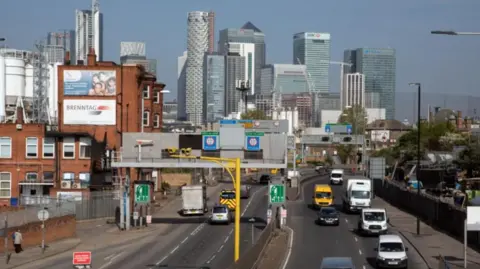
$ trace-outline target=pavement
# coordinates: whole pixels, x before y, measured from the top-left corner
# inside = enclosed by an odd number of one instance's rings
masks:
[[[257,268],[281,268],[286,252],[288,248],[288,241],[289,239],[288,232],[279,229],[275,231],[274,230],[274,234],[271,239],[268,243],[260,260],[258,261]]]
[[[340,225],[335,227],[323,227],[316,224],[317,215],[317,211],[307,208],[313,193],[314,184],[328,184],[328,176],[319,176],[314,179],[306,181],[301,187],[300,198],[296,201],[291,201],[286,205],[289,213],[288,225],[294,232],[292,252],[286,268],[288,269],[307,268],[313,268],[320,265],[323,257],[351,257],[355,264],[356,268],[366,269],[375,268],[375,261],[376,253],[374,250],[379,239],[372,237],[364,237],[357,234],[355,230],[358,218],[358,215],[353,215],[340,213]],[[422,258],[415,250],[409,242],[405,240],[405,244],[409,249],[409,268],[422,269],[428,268]],[[335,203],[336,207],[341,211],[341,199],[343,192],[343,186],[332,186]],[[395,229],[391,229],[391,233],[399,233]],[[395,219],[391,218],[391,222],[395,225]]]
[[[420,235],[416,235],[416,217],[404,212],[385,201],[377,197],[373,202],[373,206],[386,209],[389,215],[391,226],[396,230],[415,247],[427,264],[429,268],[438,268],[438,255],[444,256],[450,265],[450,269],[463,268],[464,264],[464,247],[463,243],[448,235],[436,230],[430,226],[422,222],[420,226]],[[467,268],[471,268],[480,269],[480,253],[468,247],[467,254]]]
[[[88,227],[78,233],[90,234],[91,239],[83,241],[79,244],[63,248],[63,253],[50,257],[44,257],[36,255],[36,260],[27,256],[29,249],[19,255],[17,259],[13,254],[10,266],[14,265],[18,267],[6,267],[23,269],[44,268],[60,269],[72,267],[72,251],[92,251],[93,268],[103,269],[112,268],[118,269],[137,268],[150,268],[146,265],[160,264],[162,268],[173,268],[177,265],[193,265],[208,264],[212,268],[227,268],[233,261],[233,225],[217,226],[211,226],[207,224],[207,217],[180,217],[177,213],[181,206],[181,201],[180,197],[154,214],[152,219],[154,223],[147,228],[128,232],[113,231],[112,227],[96,227],[96,223],[90,224],[90,233]],[[243,215],[241,229],[242,238],[241,249],[242,253],[248,249],[252,244],[251,240],[252,226],[248,221],[251,217],[256,217],[256,221],[253,226],[255,242],[265,224],[267,205],[266,186],[255,185],[252,189],[252,197],[241,204]],[[230,184],[221,184],[207,189],[207,194],[210,198],[208,203],[210,207],[217,202],[218,193],[223,188],[231,188]],[[29,260],[29,264],[19,265]],[[52,243],[52,248],[57,244]]]

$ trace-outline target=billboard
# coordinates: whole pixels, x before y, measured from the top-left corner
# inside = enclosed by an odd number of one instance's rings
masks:
[[[116,125],[116,100],[83,100],[81,99],[73,100],[65,99],[63,106],[63,124],[68,125]]]
[[[116,95],[116,72],[111,70],[64,70],[63,75],[63,80],[64,96],[111,96]]]

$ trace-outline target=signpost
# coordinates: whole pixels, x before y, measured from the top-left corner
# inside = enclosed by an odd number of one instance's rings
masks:
[[[211,131],[207,132],[202,132],[202,138],[203,144],[202,148],[207,151],[210,150],[217,150],[218,148],[218,144],[219,132],[216,132]]]
[[[42,221],[42,244],[41,242],[42,253],[46,252],[45,251],[45,246],[46,248],[45,241],[45,221],[48,220],[49,216],[49,212],[45,209],[43,209],[38,211],[37,216],[40,221]]]
[[[285,186],[282,184],[271,184],[269,187],[269,202],[272,204],[277,204],[284,203],[285,201]]]
[[[149,203],[150,201],[150,185],[144,184],[138,184],[136,185],[135,186],[135,203]]]
[[[89,251],[83,251],[81,252],[73,252],[73,264],[74,268],[78,268],[79,269],[83,268],[88,269],[86,268],[91,268],[92,260],[91,252]]]

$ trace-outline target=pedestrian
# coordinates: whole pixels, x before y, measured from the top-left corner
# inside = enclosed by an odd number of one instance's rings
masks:
[[[19,229],[14,233],[14,243],[15,253],[19,253],[23,251],[22,246],[21,248],[21,244],[23,240],[23,239],[22,235]]]

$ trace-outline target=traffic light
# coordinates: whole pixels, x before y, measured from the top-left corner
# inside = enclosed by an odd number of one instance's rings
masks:
[[[348,142],[346,143],[352,142],[352,137],[348,136],[343,138],[343,142]]]
[[[326,136],[323,136],[321,140],[323,141],[321,142],[329,142],[330,141],[330,137]]]
[[[360,164],[362,161],[362,154],[363,153],[359,152],[357,154],[357,164]]]
[[[370,140],[368,139],[366,139],[365,142],[366,147],[370,147]]]
[[[178,150],[178,149],[173,147],[171,148],[167,148],[167,151],[169,155],[173,155],[177,154]]]
[[[182,148],[181,151],[182,154],[186,156],[189,156],[191,153],[192,149],[190,148]]]

